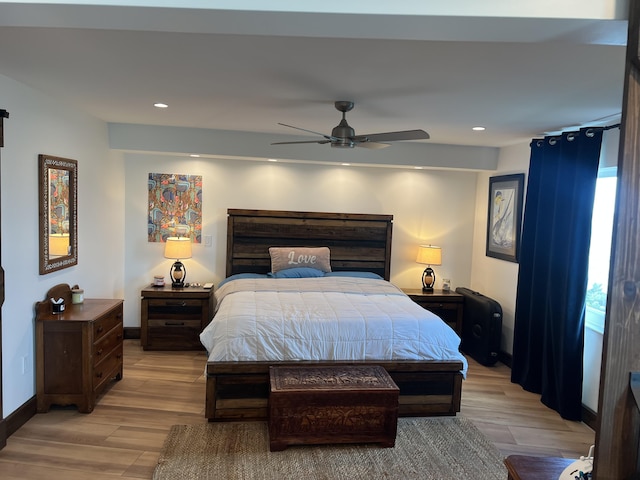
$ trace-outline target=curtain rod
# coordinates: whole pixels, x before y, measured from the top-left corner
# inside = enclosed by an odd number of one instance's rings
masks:
[[[567,135],[567,139],[570,141],[574,140],[581,130],[585,130],[587,131],[586,135],[589,137],[593,136],[593,132],[590,133],[589,130],[593,129],[594,130],[601,129],[604,131],[616,128],[620,128],[621,124],[617,123],[612,125],[601,127],[582,127],[576,131],[565,131],[558,134],[552,135],[545,135],[544,138],[532,139],[529,145],[532,146],[536,143],[536,146],[541,146],[544,140],[549,139],[549,144],[554,145],[557,143],[557,138]]]
[[[561,136],[565,134],[570,134],[572,133],[577,134],[581,130],[597,129],[601,129],[604,131],[616,128],[620,128],[621,123],[616,123],[618,124],[614,124],[607,126],[592,126],[590,127],[586,126],[578,128],[578,130],[570,130],[562,131],[558,133],[554,134],[547,134],[542,138],[550,138],[557,137]],[[535,138],[532,140],[541,140]]]

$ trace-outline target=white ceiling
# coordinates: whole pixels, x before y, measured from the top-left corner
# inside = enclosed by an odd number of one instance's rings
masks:
[[[437,11],[438,15],[408,15],[407,2],[397,1],[400,13],[378,10],[366,14],[342,13],[337,2],[333,12],[252,11],[248,1],[232,2],[237,9],[171,8],[171,4],[201,6],[208,2],[165,2],[163,9],[145,6],[156,2],[139,1],[138,7],[34,4],[30,2],[0,2],[0,74],[42,91],[107,122],[179,126],[269,134],[274,141],[316,139],[310,135],[277,125],[281,122],[328,134],[341,118],[332,105],[335,100],[353,100],[357,106],[347,117],[358,134],[421,128],[432,136],[428,143],[498,147],[524,141],[548,132],[584,125],[616,123],[621,110],[627,23],[620,7],[598,10],[597,5],[618,5],[614,0],[582,2],[595,8],[580,10],[580,17],[553,18],[531,10],[520,16],[511,9],[508,17],[495,16],[496,11],[486,10],[470,16],[456,12],[470,1],[450,0],[451,11]],[[497,7],[514,4],[511,0],[487,2]],[[155,101],[169,104],[164,111],[153,107]],[[485,132],[472,132],[474,125],[486,126]],[[534,2],[540,6],[559,2]],[[330,148],[311,144],[308,148]]]

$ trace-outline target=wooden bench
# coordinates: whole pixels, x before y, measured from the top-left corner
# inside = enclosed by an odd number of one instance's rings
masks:
[[[357,443],[378,443],[384,447],[394,447],[397,430],[399,389],[384,368],[377,366],[335,366],[309,367],[270,366],[269,424],[270,451],[284,450],[289,445],[302,444]]]

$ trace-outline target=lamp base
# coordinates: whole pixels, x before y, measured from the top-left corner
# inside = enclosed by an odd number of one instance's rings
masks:
[[[422,276],[423,292],[429,292],[433,291],[433,289],[436,279],[435,273],[429,265],[424,271]]]
[[[172,288],[176,289],[177,288],[184,288],[185,281],[186,275],[186,269],[180,260],[176,260],[172,266],[170,270],[170,277],[172,280]]]

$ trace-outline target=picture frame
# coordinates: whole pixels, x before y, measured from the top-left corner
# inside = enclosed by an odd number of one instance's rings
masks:
[[[77,174],[78,164],[76,160],[43,154],[39,154],[38,159],[39,221],[39,272],[43,275],[73,266],[78,263],[77,227]]]
[[[519,261],[519,251],[521,235],[524,181],[524,173],[490,177],[489,182],[488,209],[486,247],[486,256],[516,263]]]

